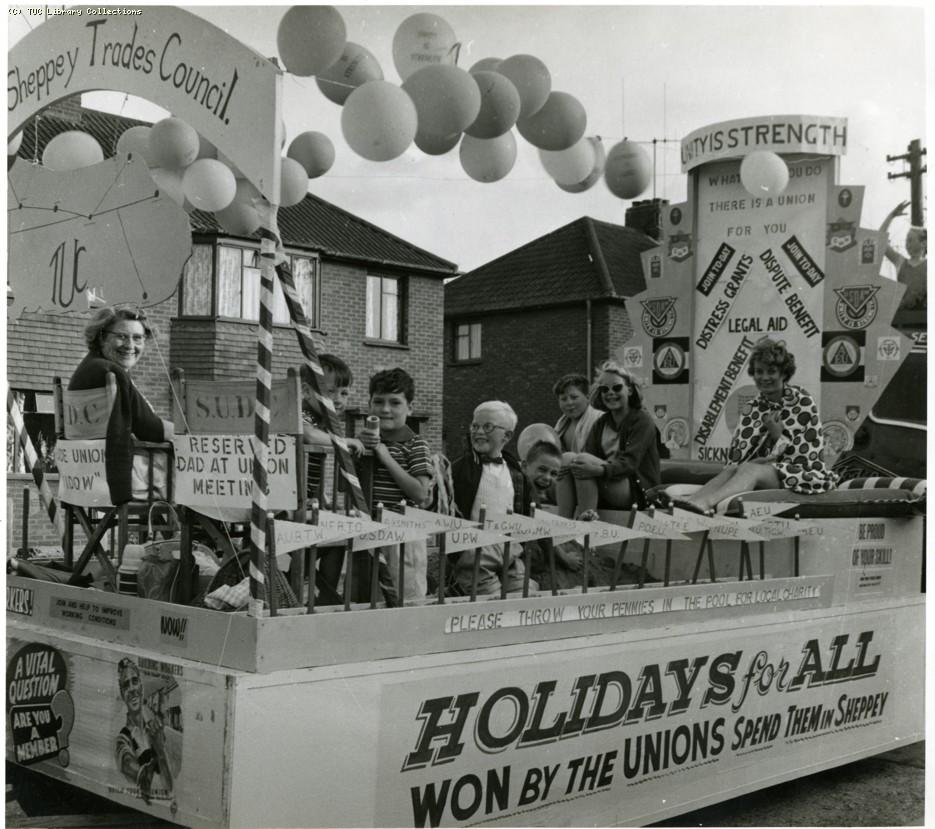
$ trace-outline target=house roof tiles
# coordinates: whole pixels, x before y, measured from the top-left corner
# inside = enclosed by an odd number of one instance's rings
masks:
[[[588,299],[627,298],[645,289],[640,253],[659,243],[638,230],[593,219],[585,216],[532,241],[448,283],[445,287],[445,315],[449,316],[565,304]]]

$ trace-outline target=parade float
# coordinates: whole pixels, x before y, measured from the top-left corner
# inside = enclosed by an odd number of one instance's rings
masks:
[[[247,525],[250,552],[248,609],[226,612],[12,575],[7,580],[7,761],[184,826],[640,825],[922,739],[924,594],[920,593],[925,483],[905,479],[854,481],[820,497],[761,491],[738,497],[713,518],[674,509],[605,513],[597,523],[568,522],[549,514],[488,516],[483,526],[415,509],[398,516],[369,510],[345,444],[335,433],[333,449],[349,508],[342,514],[312,507],[301,495],[302,456],[275,423],[291,404],[269,372],[269,313],[261,311],[252,434],[185,428],[175,439],[174,500],[177,507]],[[759,335],[780,336],[800,358],[796,380],[818,396],[829,452],[840,452],[910,349],[910,340],[890,325],[903,288],[880,277],[881,238],[860,225],[862,186],[838,182],[838,163],[849,143],[845,120],[784,114],[709,125],[681,143],[689,198],[665,209],[661,245],[644,254],[645,291],[628,302],[636,333],[617,356],[646,382],[646,401],[673,456],[665,475],[689,486],[711,462],[722,462],[739,410],[755,393],[745,377],[746,356]],[[9,112],[10,137],[52,101],[87,89],[117,89],[152,99],[199,132],[255,192],[245,203],[216,207],[256,218],[264,239],[261,307],[268,308],[274,278],[292,298],[288,272],[276,268],[276,206],[282,202],[281,68],[191,14],[168,8],[146,8],[146,19],[58,17],[38,27],[9,54],[18,90]],[[485,597],[435,597],[391,608],[377,589],[369,602],[315,608],[313,590],[296,606],[284,607],[272,586],[287,562],[300,598],[319,543],[345,542],[352,551],[427,536],[444,555],[492,542],[573,537],[641,567],[638,583]],[[117,249],[103,204],[119,215],[133,204],[145,171],[131,152],[65,173],[11,166],[11,272],[39,273],[66,237],[101,262]],[[415,141],[436,150],[478,119],[481,103],[447,122],[439,113],[414,107],[393,83],[365,78],[344,101],[344,135],[355,151],[377,162]],[[645,187],[645,159],[634,144],[599,153],[575,107],[557,98],[562,117],[528,111],[517,126],[524,138],[559,158],[563,189],[583,190],[601,178],[623,199]],[[44,488],[49,518],[107,507],[101,440],[67,436],[56,450],[65,484],[56,503]],[[179,273],[171,239],[159,238],[165,280],[108,289],[107,298],[142,305],[170,295]],[[317,13],[315,33],[340,30],[332,11],[318,7],[284,20],[279,45],[285,68],[295,72],[289,40]],[[29,217],[96,185],[92,214],[64,227]],[[488,156],[462,141],[464,168],[489,182],[505,173],[502,147]],[[410,57],[454,69],[445,34],[436,24]],[[138,227],[179,230],[160,186]],[[16,286],[16,307],[49,307],[46,275]],[[297,301],[289,307],[310,371],[322,372]],[[302,66],[300,75],[322,75],[343,53],[342,30],[316,66]],[[126,775],[121,758],[149,743],[148,774]],[[75,582],[90,560],[108,558],[92,539],[73,560]],[[186,186],[185,196],[207,206],[224,187],[212,178],[206,190]],[[355,119],[377,108],[381,130],[355,130]],[[215,487],[221,464],[238,471],[236,487]],[[488,123],[478,141],[516,143]],[[95,409],[64,409],[64,421],[94,420]],[[511,59],[502,76],[518,80],[530,63]],[[39,180],[54,173],[68,181],[56,191]],[[61,277],[51,303],[66,312]],[[71,288],[79,295],[90,284],[75,272]],[[420,78],[402,85],[419,102]],[[316,395],[326,423],[334,412]]]

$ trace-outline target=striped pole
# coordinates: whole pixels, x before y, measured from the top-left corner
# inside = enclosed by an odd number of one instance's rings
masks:
[[[292,273],[284,259],[276,265],[276,270],[295,331],[312,380],[313,404],[331,438],[340,470],[349,487],[354,507],[369,516],[370,511],[346,441],[341,435],[340,423],[331,400],[321,392],[321,386],[324,376],[305,313],[298,298]]]
[[[64,539],[66,531],[66,525],[61,511],[48,483],[45,479],[45,474],[39,463],[38,455],[26,429],[21,411],[16,401],[12,388],[8,387],[7,409],[10,421],[13,425],[16,439],[23,451],[25,458],[38,490],[40,500],[48,515],[50,521],[55,527],[59,538]]]
[[[269,448],[273,337],[272,328],[273,283],[278,237],[276,233],[276,207],[266,202],[267,221],[261,229],[261,276],[258,338],[257,343],[256,396],[250,545],[251,553],[249,570],[250,584],[250,600],[247,615],[257,617],[262,616],[267,597],[266,590],[267,525],[268,491],[267,468]]]

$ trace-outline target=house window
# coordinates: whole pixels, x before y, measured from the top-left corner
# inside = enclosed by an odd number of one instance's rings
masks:
[[[404,342],[404,284],[401,278],[367,275],[367,286],[366,338],[400,343]]]
[[[479,360],[481,356],[481,323],[465,323],[456,325],[455,329],[454,352],[454,360],[458,362]]]
[[[192,256],[186,265],[183,277],[181,316],[213,316],[254,321],[259,320],[259,311],[261,276],[259,251],[255,249],[221,244],[217,246],[216,266],[214,258],[214,246],[207,244],[195,244]],[[290,261],[297,294],[311,328],[318,326],[319,271],[317,258],[300,255],[290,255]],[[274,324],[289,324],[290,318],[279,279],[274,279],[273,320]],[[216,271],[216,280],[211,279]]]

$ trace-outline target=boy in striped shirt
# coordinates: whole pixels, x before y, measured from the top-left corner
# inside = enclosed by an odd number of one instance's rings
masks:
[[[371,378],[369,386],[369,413],[380,418],[379,431],[364,430],[359,434],[362,444],[374,453],[372,504],[382,503],[385,509],[401,511],[400,501],[422,508],[427,500],[432,471],[431,454],[427,442],[412,431],[405,421],[412,414],[415,389],[413,378],[400,367],[379,372]],[[403,544],[405,567],[403,599],[423,598],[427,591],[427,551],[425,540]],[[394,585],[398,590],[399,546],[383,548]]]

